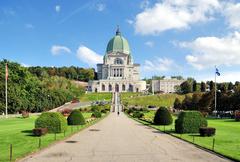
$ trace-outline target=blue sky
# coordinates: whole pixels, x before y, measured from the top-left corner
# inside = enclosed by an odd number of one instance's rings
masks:
[[[140,0],[126,1],[128,0],[91,0],[87,1],[71,0],[43,0],[39,1],[23,0],[10,0],[8,1],[0,1],[0,57],[18,62],[25,66],[66,66],[95,67],[95,64],[100,61],[105,52],[106,46],[108,42],[114,35],[116,30],[116,26],[119,25],[122,34],[129,42],[133,57],[135,62],[141,64],[141,77],[150,77],[153,75],[163,75],[167,76],[176,75],[181,75],[185,77],[195,77],[198,81],[214,79],[214,65],[218,66],[221,76],[217,78],[219,82],[240,80],[240,1],[234,0],[230,1],[218,0],[164,0],[160,1]]]

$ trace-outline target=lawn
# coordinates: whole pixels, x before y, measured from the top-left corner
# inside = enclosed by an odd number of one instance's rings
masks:
[[[110,101],[112,98],[112,93],[85,93],[87,94],[82,94],[84,95],[80,96],[80,102],[84,102],[95,101],[101,101],[99,100],[103,101],[102,100]]]
[[[231,119],[208,119],[208,126],[216,128],[216,135],[213,137],[201,137],[197,134],[182,134],[182,135],[174,133],[174,121],[172,125],[168,126],[165,127],[165,131],[173,135],[181,138],[190,142],[194,142],[196,144],[209,149],[212,149],[213,139],[214,137],[215,139],[215,144],[214,151],[223,155],[230,157],[239,161],[240,161],[240,131],[240,122],[236,122],[235,120]],[[164,131],[164,127],[162,126],[157,126],[143,121],[137,120],[144,124],[146,124],[159,130]],[[154,117],[155,111],[151,111],[147,113],[145,113],[145,117],[149,119],[151,119]],[[173,116],[174,120],[177,118]]]
[[[137,93],[123,93],[121,94],[121,98],[124,104],[126,101],[128,104],[129,105],[133,105],[131,106],[137,105],[145,107],[149,105],[153,105],[158,107],[161,106],[165,106],[169,107],[173,106],[175,99],[178,98],[181,100],[185,99],[184,98],[184,95],[172,94],[163,94],[155,95],[141,96]]]
[[[34,123],[37,116],[32,116],[30,117],[25,119],[20,117],[16,118],[0,119],[0,142],[1,140],[0,147],[0,161],[3,162],[9,161],[9,149],[11,143],[13,147],[13,161],[18,158],[22,157],[25,155],[38,150],[39,142],[39,137],[32,136],[31,131],[34,127]],[[42,137],[41,138],[41,147],[45,147],[54,142],[55,140],[55,134],[48,134]],[[78,126],[74,126],[73,129],[69,126],[67,131],[65,132],[65,136],[68,136],[84,128],[89,125],[97,121],[94,121],[90,123],[82,126],[76,127]],[[61,134],[56,134],[56,140],[64,139],[64,133],[59,133]],[[91,115],[91,113],[83,113],[83,114],[85,118],[89,118]]]

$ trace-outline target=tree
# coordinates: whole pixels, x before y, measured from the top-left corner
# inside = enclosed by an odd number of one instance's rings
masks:
[[[151,78],[154,80],[162,80],[166,77],[164,76],[156,76],[156,75]]]
[[[197,83],[195,79],[192,83],[193,87],[192,86],[192,91],[195,92],[197,91]]]
[[[232,82],[231,81],[228,85],[228,91],[230,91],[234,89],[234,86]]]
[[[192,99],[191,95],[185,95],[185,97],[183,101],[182,102],[182,107],[181,105],[182,109],[187,110],[191,110],[192,108]]]
[[[199,101],[199,105],[198,103],[199,107],[199,111],[206,112],[212,112],[214,109],[214,102],[213,104],[214,100],[214,91],[209,91],[211,92],[208,92],[202,95],[201,99]]]
[[[181,92],[184,94],[186,94],[192,92],[192,88],[191,84],[187,81],[183,82],[180,86],[181,88]]]
[[[174,108],[177,109],[181,109],[181,102],[179,98],[176,98],[174,102]]]
[[[209,83],[210,91],[214,90],[215,89],[215,85],[213,81],[210,81]]]
[[[201,84],[200,88],[201,92],[205,92],[206,90],[206,84],[203,82],[201,82]]]
[[[184,78],[181,76],[171,76],[171,79],[183,80]]]

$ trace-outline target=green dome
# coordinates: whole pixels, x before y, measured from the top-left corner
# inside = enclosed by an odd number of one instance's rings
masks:
[[[107,53],[112,53],[112,52],[114,53],[119,52],[127,54],[130,54],[130,48],[127,40],[126,40],[123,36],[122,37],[120,32],[118,28],[116,34],[110,41],[109,41],[107,46],[106,53],[109,54]]]

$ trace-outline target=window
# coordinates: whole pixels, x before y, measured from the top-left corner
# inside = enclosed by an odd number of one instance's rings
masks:
[[[123,60],[119,58],[117,58],[114,60],[114,64],[123,64]]]

